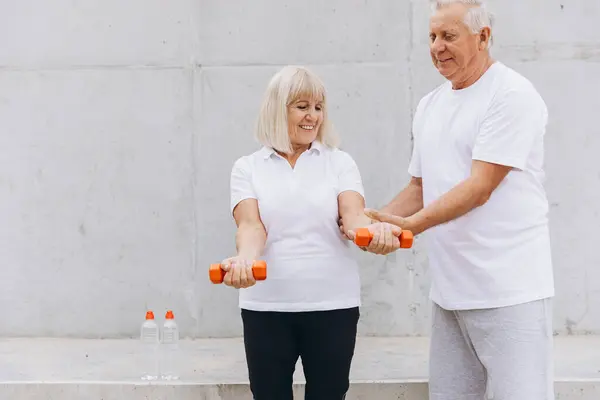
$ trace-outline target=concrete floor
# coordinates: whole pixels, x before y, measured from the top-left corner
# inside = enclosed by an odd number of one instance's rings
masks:
[[[143,382],[138,377],[138,342],[134,340],[103,340],[4,338],[0,340],[0,400],[73,400],[77,399],[120,400],[131,399],[216,400],[251,399],[247,384],[247,376],[242,339],[224,339],[186,340],[181,342],[181,380],[174,382]],[[369,399],[427,400],[427,368],[428,338],[381,338],[361,337],[358,341],[351,377],[352,385],[348,400]],[[576,337],[557,337],[555,347],[557,400],[596,400],[600,398],[600,336],[580,336]],[[295,392],[298,399],[302,396],[304,379],[299,361],[295,377]]]

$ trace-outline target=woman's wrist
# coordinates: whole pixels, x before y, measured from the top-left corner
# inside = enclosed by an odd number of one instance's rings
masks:
[[[237,257],[244,260],[249,261],[253,261],[257,259],[258,257],[258,255],[256,251],[248,250],[239,251]]]

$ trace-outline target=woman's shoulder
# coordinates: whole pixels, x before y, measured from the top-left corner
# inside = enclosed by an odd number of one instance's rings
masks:
[[[331,159],[335,162],[340,163],[355,163],[354,159],[350,153],[338,147],[327,147],[326,145],[326,151]]]
[[[273,152],[265,147],[261,147],[261,148],[251,153],[240,156],[234,161],[233,166],[235,168],[251,168],[255,164],[256,160],[263,159],[269,156]]]

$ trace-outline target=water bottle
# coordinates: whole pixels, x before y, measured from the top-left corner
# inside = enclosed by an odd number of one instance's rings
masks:
[[[141,360],[140,366],[142,369],[142,380],[154,380],[158,379],[159,373],[159,349],[160,341],[158,324],[154,321],[154,315],[152,311],[147,311],[146,318],[141,327]]]
[[[175,321],[173,312],[170,309],[165,316],[165,321],[163,325],[162,340],[161,348],[162,346],[162,379],[169,380],[174,380],[179,379],[178,369],[179,359],[179,332],[177,324]]]

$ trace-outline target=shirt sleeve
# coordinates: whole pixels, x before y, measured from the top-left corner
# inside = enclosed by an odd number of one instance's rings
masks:
[[[422,121],[421,122],[422,117],[424,104],[427,98],[427,96],[421,100],[417,106],[413,120],[412,127],[413,143],[411,159],[409,165],[408,169],[408,173],[412,176],[418,178],[422,177],[422,173],[420,151],[419,138],[421,129]]]
[[[547,110],[546,105],[534,89],[525,87],[513,89],[508,89],[496,97],[485,116],[480,130],[476,138],[472,154],[472,159],[508,166],[522,170],[526,167],[529,154],[536,140],[543,136],[547,121]]]
[[[345,191],[354,191],[359,193],[364,199],[364,189],[360,173],[357,165],[353,158],[348,153],[341,151],[337,152],[336,162],[339,163],[338,168],[338,188],[337,195]]]
[[[412,176],[418,178],[422,177],[421,164],[419,149],[418,143],[416,137],[413,136],[413,143],[412,154],[408,169],[408,173]]]
[[[256,199],[256,195],[253,187],[251,178],[252,174],[251,167],[246,157],[242,157],[235,162],[232,169],[230,181],[230,211],[233,212],[234,208],[242,201],[246,199],[252,198]]]

